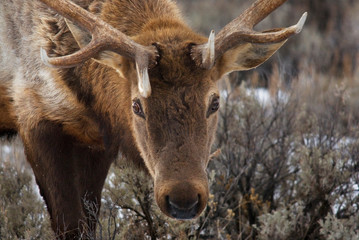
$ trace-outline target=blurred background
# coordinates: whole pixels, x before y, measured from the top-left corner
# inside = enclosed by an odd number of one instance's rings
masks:
[[[211,182],[209,205],[200,218],[192,221],[172,221],[161,214],[153,200],[151,178],[127,166],[121,158],[112,167],[104,190],[97,233],[83,233],[89,239],[309,239],[359,239],[359,115],[359,0],[289,0],[256,27],[258,31],[296,24],[302,14],[308,11],[308,19],[301,33],[293,37],[268,61],[256,69],[250,71],[233,73],[221,81],[222,97],[217,139],[213,149],[214,153],[207,172]],[[16,139],[10,143],[0,140],[0,239],[53,239],[47,212],[33,179],[31,170],[25,162],[20,141]],[[219,30],[251,5],[252,0],[183,0],[177,2],[190,26],[207,36],[213,28],[218,34]],[[98,210],[89,204],[88,208],[96,215]]]

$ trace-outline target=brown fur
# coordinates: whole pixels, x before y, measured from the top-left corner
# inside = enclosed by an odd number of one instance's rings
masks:
[[[217,114],[208,114],[213,96],[219,95],[215,82],[225,73],[254,67],[270,57],[260,51],[257,62],[257,55],[247,51],[248,59],[241,60],[240,56],[243,52],[234,48],[229,55],[224,54],[211,71],[198,68],[190,56],[191,44],[204,44],[208,39],[193,32],[183,21],[175,4],[169,0],[78,0],[77,3],[94,13],[144,46],[156,43],[160,56],[158,65],[149,71],[152,93],[150,97],[142,98],[138,91],[134,61],[113,54],[107,59],[89,60],[80,66],[69,69],[54,69],[46,67],[39,59],[39,51],[41,46],[52,56],[68,55],[80,48],[75,39],[80,42],[81,36],[69,30],[64,19],[36,0],[28,1],[15,0],[0,2],[0,74],[0,131],[18,131],[24,143],[27,158],[33,169],[40,191],[46,202],[52,221],[52,226],[61,238],[71,239],[78,235],[84,225],[79,223],[88,215],[83,205],[84,198],[100,205],[101,191],[110,165],[120,151],[130,161],[147,170],[154,179],[156,201],[165,214],[176,217],[168,204],[185,209],[192,204],[198,202],[189,217],[198,216],[206,206],[208,195],[208,184],[206,169],[217,123]],[[133,100],[141,101],[145,118],[134,114],[131,107]],[[276,45],[273,49],[266,47],[265,52],[271,55],[277,49]],[[96,225],[88,219],[90,229]],[[246,49],[257,49],[254,45]]]

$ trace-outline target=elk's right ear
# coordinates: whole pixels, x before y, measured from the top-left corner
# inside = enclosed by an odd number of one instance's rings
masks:
[[[80,48],[84,48],[85,46],[89,44],[92,38],[90,33],[85,30],[84,30],[69,20],[65,18],[65,22],[73,36]]]
[[[100,63],[108,66],[114,69],[119,73],[121,77],[124,77],[121,66],[123,61],[123,57],[115,52],[109,51],[102,51],[96,56],[92,57],[92,59]],[[151,93],[151,88],[148,73],[148,69],[147,62],[142,62],[136,61],[136,68],[138,79],[138,85],[139,91],[143,97],[148,97]],[[84,48],[86,46],[91,42],[92,38],[91,34],[81,28],[67,19],[65,19],[67,25],[73,36],[80,48]]]
[[[85,30],[84,30],[66,18],[65,21],[69,29],[80,48],[84,48],[86,46],[91,42],[92,38],[91,34]],[[111,51],[103,51],[98,54],[99,55],[92,58],[92,59],[102,64],[104,64],[110,67],[115,69],[122,75],[120,71],[121,61],[122,63],[122,57],[118,54],[115,53]]]

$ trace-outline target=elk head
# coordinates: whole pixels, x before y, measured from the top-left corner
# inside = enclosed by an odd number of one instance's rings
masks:
[[[44,50],[40,50],[42,58],[47,65],[55,67],[70,67],[83,63],[91,58],[115,69],[131,83],[132,106],[127,106],[132,115],[132,130],[137,146],[154,181],[155,198],[160,208],[166,215],[179,219],[189,219],[199,216],[205,207],[208,199],[208,183],[206,171],[217,123],[217,111],[219,107],[219,92],[216,86],[216,81],[229,72],[250,69],[260,65],[285,43],[290,36],[301,31],[306,18],[306,12],[296,25],[287,28],[256,32],[252,28],[286,0],[258,0],[251,7],[221,30],[217,36],[212,31],[208,39],[198,35],[178,21],[165,24],[172,27],[163,31],[159,25],[153,24],[143,29],[138,35],[130,38],[94,15],[66,0],[59,4],[52,0],[40,0],[74,23],[67,21],[69,27],[82,50],[67,56],[49,58]]]

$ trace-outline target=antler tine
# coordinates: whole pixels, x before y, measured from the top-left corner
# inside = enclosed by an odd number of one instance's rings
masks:
[[[84,62],[89,59],[97,56],[102,51],[109,50],[117,53],[125,57],[130,58],[135,60],[144,58],[148,60],[146,68],[153,67],[156,63],[156,48],[153,46],[143,46],[135,42],[126,35],[105,22],[93,14],[87,11],[79,6],[68,0],[61,0],[61,2],[53,0],[39,0],[66,18],[74,22],[83,28],[89,31],[92,35],[92,39],[90,43],[79,51],[69,55],[61,57],[49,58],[43,48],[41,51],[41,57],[46,64],[53,67],[72,67]]]
[[[96,17],[92,14],[88,14],[89,12],[72,2],[71,1],[63,0],[61,2],[54,0],[39,0],[41,1],[61,15],[70,20],[75,22],[84,28],[91,32],[92,32],[95,26],[93,23],[97,21]]]
[[[102,50],[100,45],[95,43],[96,42],[93,42],[88,45],[79,51],[69,55],[60,57],[54,57],[52,58],[48,56],[46,51],[42,48],[40,49],[40,53],[41,59],[43,63],[50,67],[63,68],[68,68],[76,66],[91,58]]]
[[[252,4],[251,7],[244,11],[240,16],[233,20],[222,29],[218,34],[216,38],[216,56],[221,55],[230,48],[238,41],[244,41],[246,40],[241,38],[241,35],[248,35],[251,33],[257,33],[252,29],[256,25],[271,13],[285,2],[288,0],[258,0]],[[252,36],[251,41],[256,40]],[[269,38],[266,40],[270,40]]]
[[[226,32],[227,28],[231,28],[239,25],[244,26],[250,28],[252,28],[285,2],[288,0],[258,0],[255,2],[238,17],[235,19],[222,29],[223,32]]]

